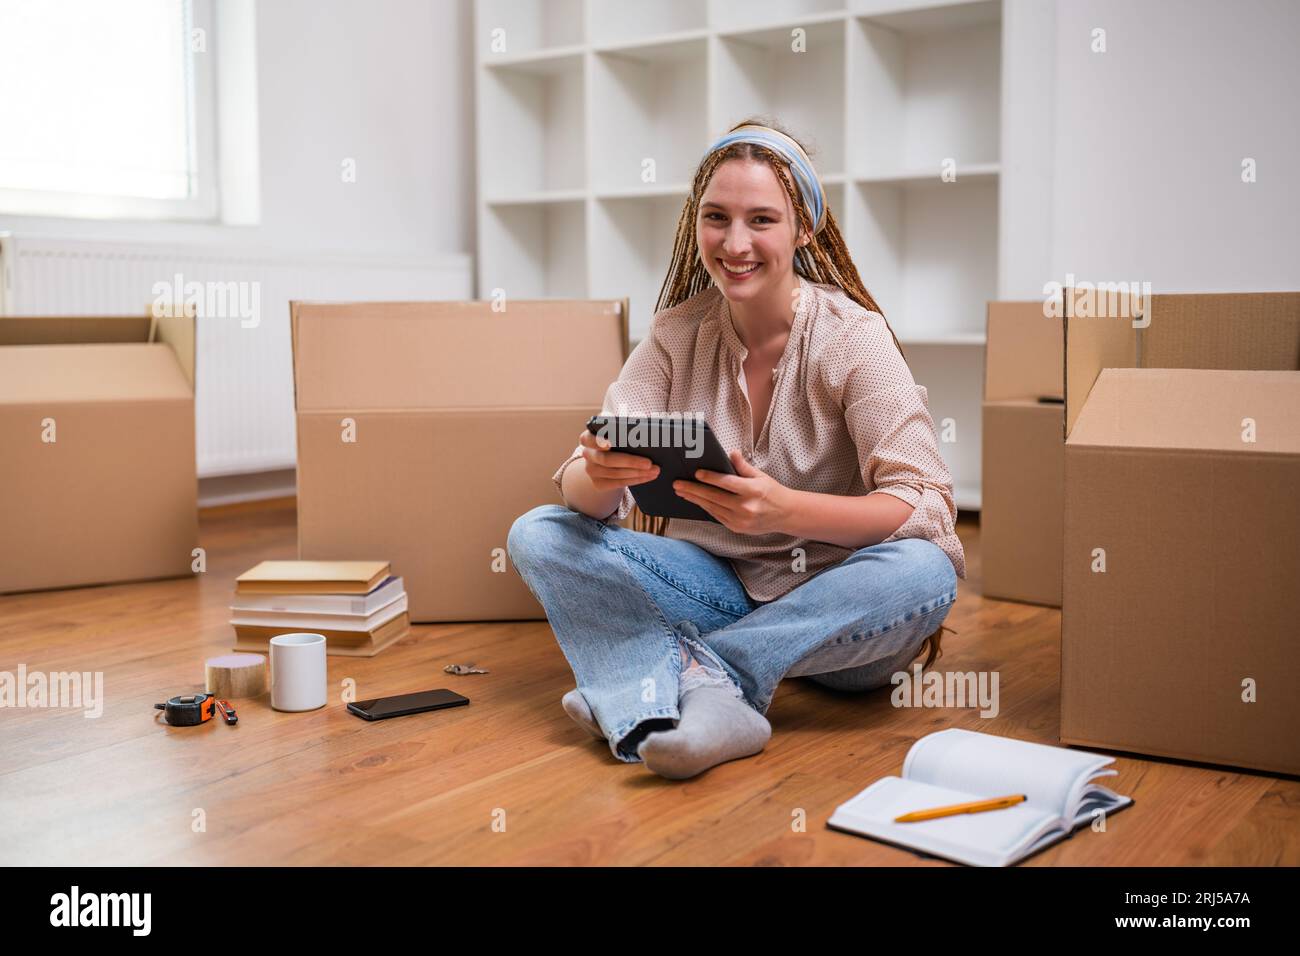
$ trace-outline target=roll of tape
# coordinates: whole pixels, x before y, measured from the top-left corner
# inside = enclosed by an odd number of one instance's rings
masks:
[[[201,724],[213,718],[215,699],[212,694],[200,693],[201,694],[176,696],[171,698],[164,703],[155,704],[155,709],[164,711],[164,719],[169,726],[193,726]]]
[[[265,656],[257,654],[236,653],[210,658],[205,663],[206,691],[220,698],[230,699],[259,697],[265,693],[267,688],[267,669]]]

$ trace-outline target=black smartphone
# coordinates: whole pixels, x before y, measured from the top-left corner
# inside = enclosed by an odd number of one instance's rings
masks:
[[[347,703],[347,710],[367,720],[377,720],[414,714],[468,704],[468,699],[449,690],[440,689],[428,691]]]
[[[716,522],[715,518],[702,508],[678,495],[671,485],[676,480],[695,480],[695,470],[702,469],[727,474],[736,474],[728,456],[704,419],[678,416],[615,416],[595,415],[587,423],[588,431],[609,441],[613,451],[645,456],[659,466],[659,475],[652,481],[630,486],[630,490],[641,511],[647,515]]]

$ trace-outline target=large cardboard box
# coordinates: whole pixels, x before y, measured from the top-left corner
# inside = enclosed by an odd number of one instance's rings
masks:
[[[291,304],[298,447],[298,555],[304,559],[377,559],[391,562],[394,574],[404,576],[413,622],[542,619],[545,612],[509,562],[505,541],[514,519],[539,504],[560,502],[550,475],[575,446],[587,419],[598,411],[609,383],[617,378],[628,351],[627,302],[621,301],[512,301],[504,312],[494,312],[489,302]]]
[[[1061,577],[1064,450],[1062,435],[1064,388],[1062,319],[1040,301],[988,303],[984,400],[980,532],[981,571],[984,596],[1055,606],[1061,606]]]
[[[1137,319],[1082,317],[1077,295],[1066,290],[1066,445],[1061,718],[1062,742],[1285,773],[1300,773],[1300,586],[1300,293],[1221,295],[1158,295],[1130,310]]]
[[[193,317],[0,317],[0,446],[0,593],[190,575],[198,540],[194,400],[194,318]]]

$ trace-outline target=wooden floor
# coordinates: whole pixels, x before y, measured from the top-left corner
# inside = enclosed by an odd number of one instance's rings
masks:
[[[266,699],[239,702],[239,726],[166,727],[155,722],[154,702],[202,688],[204,659],[231,647],[228,607],[235,575],[260,559],[296,556],[292,501],[205,512],[201,522],[209,570],[191,579],[0,597],[0,671],[104,671],[106,705],[98,720],[71,710],[0,709],[0,864],[753,864],[947,865],[825,827],[834,807],[883,775],[898,774],[908,748],[922,734],[952,726],[1056,744],[1058,717],[1059,611],[980,598],[978,527],[961,523],[971,570],[949,620],[940,670],[999,670],[1001,712],[982,720],[976,710],[894,709],[886,689],[866,695],[838,694],[799,679],[784,682],[769,713],[774,735],[762,755],[720,766],[686,783],[663,780],[639,765],[623,764],[567,718],[558,703],[573,679],[546,622],[419,626],[410,637],[371,660],[329,658],[331,687],[354,677],[360,698],[447,686],[472,698],[470,707],[374,723],[362,722],[336,703],[306,715],[273,712]],[[1122,756],[1109,786],[1137,800],[1098,833],[1085,829],[1025,865],[1300,864],[1300,781]],[[491,674],[455,676],[442,672],[450,662],[476,662]]]

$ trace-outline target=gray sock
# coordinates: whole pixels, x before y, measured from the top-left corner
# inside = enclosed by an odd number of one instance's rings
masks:
[[[680,706],[681,718],[675,729],[650,733],[636,750],[650,770],[671,779],[682,779],[694,776],[720,763],[753,755],[761,751],[771,735],[771,726],[763,716],[725,687],[704,685],[688,689],[682,694]]]
[[[603,740],[607,739],[598,725],[590,708],[581,692],[576,687],[562,697],[562,706],[566,713],[577,723],[589,732],[593,737]]]

